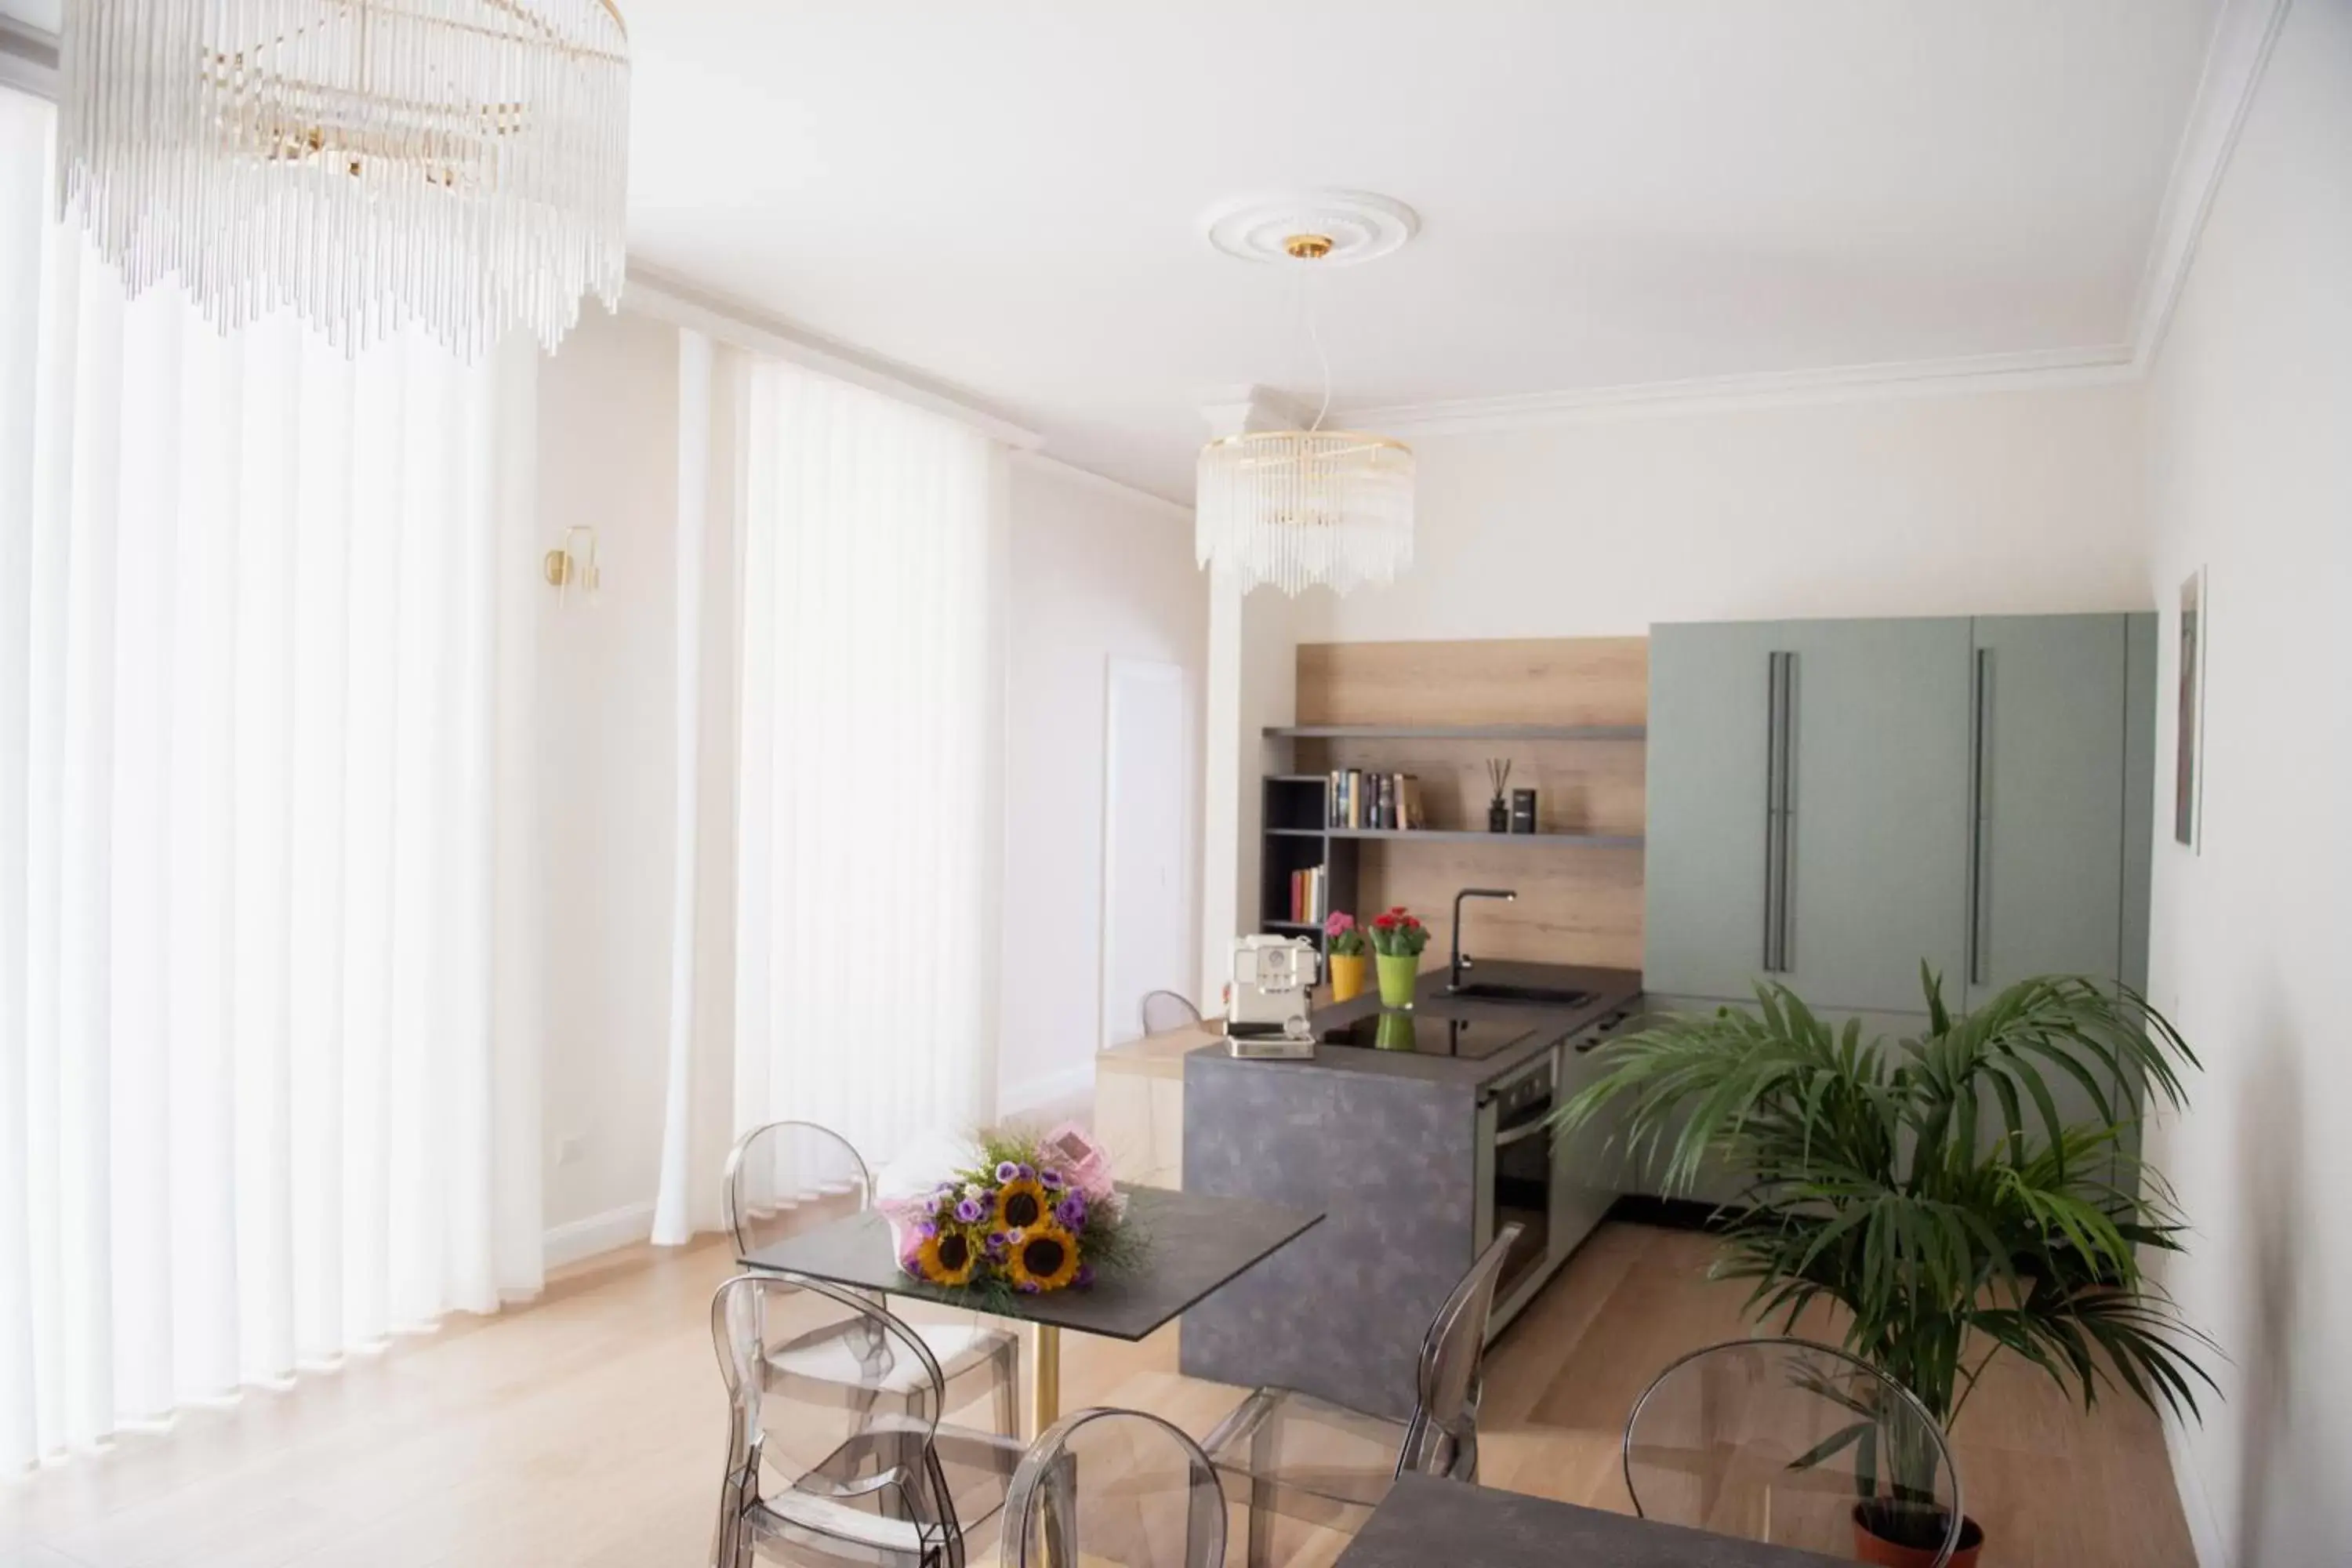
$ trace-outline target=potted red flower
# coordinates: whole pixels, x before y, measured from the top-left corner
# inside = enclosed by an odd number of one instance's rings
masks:
[[[1370,926],[1370,942],[1374,952],[1381,998],[1384,1006],[1407,1007],[1412,1006],[1419,958],[1428,943],[1429,932],[1425,924],[1400,905],[1375,918]]]

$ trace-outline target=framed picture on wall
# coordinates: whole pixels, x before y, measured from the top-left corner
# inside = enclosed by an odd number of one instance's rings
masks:
[[[2177,722],[2175,796],[2175,841],[2194,850],[2198,847],[2201,797],[2203,691],[2207,651],[2206,574],[2202,567],[2184,581],[2180,592],[2178,661],[2179,684]]]

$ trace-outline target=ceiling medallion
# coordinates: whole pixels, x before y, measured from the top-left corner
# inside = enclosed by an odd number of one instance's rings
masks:
[[[1209,441],[1199,457],[1196,483],[1196,558],[1246,589],[1267,583],[1292,595],[1315,584],[1346,594],[1363,582],[1388,584],[1412,559],[1414,521],[1414,461],[1410,448],[1396,440],[1367,433],[1323,429],[1321,411],[1306,428],[1238,433]],[[1210,215],[1204,226],[1212,246],[1237,258],[1312,270],[1375,258],[1402,246],[1419,227],[1411,208],[1365,193],[1336,192],[1239,202]],[[1330,401],[1329,363],[1323,359],[1322,410]],[[1307,330],[1320,360],[1322,348],[1309,314]]]
[[[613,0],[79,0],[67,6],[59,49],[61,199],[135,293],[170,274],[224,331],[289,306],[348,350],[413,321],[462,357],[476,358],[514,326],[527,326],[551,353],[576,321],[583,294],[616,308],[624,281],[628,69],[626,29]]]

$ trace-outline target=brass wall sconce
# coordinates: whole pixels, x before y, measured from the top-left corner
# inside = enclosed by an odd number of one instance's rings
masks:
[[[545,552],[542,569],[546,581],[557,590],[560,605],[574,588],[583,595],[590,605],[596,604],[602,585],[596,531],[592,527],[578,525],[566,529],[560,545]]]

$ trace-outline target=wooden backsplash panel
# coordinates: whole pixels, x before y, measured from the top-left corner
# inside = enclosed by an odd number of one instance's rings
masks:
[[[1509,887],[1520,895],[1515,903],[1475,900],[1466,906],[1466,944],[1472,953],[1488,957],[1635,969],[1642,967],[1643,858],[1639,850],[1432,842],[1366,841],[1361,847],[1360,897],[1365,915],[1402,903],[1422,917],[1433,931],[1422,967],[1443,968],[1447,961],[1452,900],[1465,886]]]
[[[1403,725],[1642,725],[1647,721],[1648,646],[1644,637],[1301,645],[1297,655],[1297,723]],[[1402,903],[1416,910],[1433,931],[1424,968],[1445,963],[1453,894],[1463,886],[1508,886],[1520,894],[1516,903],[1474,902],[1468,913],[1470,951],[1489,957],[1639,969],[1642,957],[1643,889],[1642,851],[1510,843],[1507,835],[1494,843],[1361,841],[1359,915]],[[1433,827],[1483,828],[1489,793],[1484,764],[1489,755],[1512,759],[1510,786],[1538,789],[1539,826],[1545,831],[1640,835],[1645,824],[1645,749],[1639,742],[1395,740],[1299,741],[1296,759],[1303,773],[1351,767],[1418,775]]]
[[[1647,637],[1615,637],[1299,645],[1297,653],[1297,723],[1305,724],[1518,723],[1637,725],[1647,721]]]

